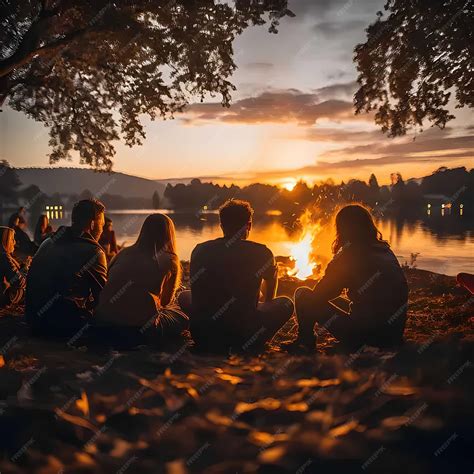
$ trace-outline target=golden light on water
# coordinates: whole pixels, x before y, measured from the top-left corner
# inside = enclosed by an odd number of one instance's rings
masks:
[[[321,228],[320,223],[313,223],[309,211],[306,211],[300,219],[303,230],[303,234],[297,242],[289,244],[290,259],[294,262],[294,268],[288,270],[288,275],[303,280],[313,276],[318,265],[314,258],[313,249],[313,242],[316,235],[320,232]]]

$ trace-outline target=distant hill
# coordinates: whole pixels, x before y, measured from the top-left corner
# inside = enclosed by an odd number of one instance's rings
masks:
[[[44,192],[50,195],[55,193],[66,194],[78,194],[87,189],[94,195],[111,194],[120,195],[126,198],[136,197],[145,198],[150,198],[156,190],[162,196],[167,183],[165,183],[137,177],[118,172],[108,173],[99,173],[89,169],[69,168],[15,168],[17,174],[23,185],[36,185]]]

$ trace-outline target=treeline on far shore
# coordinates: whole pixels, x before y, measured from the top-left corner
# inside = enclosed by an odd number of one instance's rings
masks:
[[[361,202],[386,213],[401,211],[406,212],[428,206],[435,208],[443,206],[447,209],[463,209],[464,215],[472,211],[471,206],[465,204],[474,202],[474,169],[468,170],[464,167],[449,169],[443,166],[424,178],[404,180],[400,173],[392,173],[391,184],[380,186],[375,175],[371,174],[368,181],[354,179],[338,184],[331,180],[310,186],[304,181],[298,181],[291,191],[274,185],[256,183],[244,187],[220,185],[194,179],[188,184],[167,185],[164,193],[164,197],[170,208],[181,210],[217,210],[222,203],[231,198],[244,199],[250,201],[257,213],[275,210],[287,215],[294,215],[311,206],[316,206],[322,211],[331,211],[340,204],[354,201]]]
[[[150,197],[126,197],[121,195],[104,193],[97,196],[87,188],[79,194],[49,194],[35,185],[23,186],[14,169],[4,161],[0,164],[0,211],[24,205],[32,215],[44,212],[47,205],[58,205],[67,210],[78,200],[95,197],[101,200],[109,210],[126,209],[170,209],[181,212],[199,212],[216,210],[229,198],[249,200],[257,213],[277,211],[287,216],[297,216],[310,207],[317,207],[320,212],[329,214],[340,204],[356,201],[366,204],[386,214],[400,212],[407,214],[430,208],[434,209],[443,207],[456,214],[473,215],[474,189],[474,169],[468,170],[464,167],[453,168],[441,167],[428,176],[418,179],[413,178],[406,180],[398,173],[391,173],[391,184],[380,186],[375,175],[371,174],[367,182],[359,179],[353,179],[337,184],[331,179],[311,186],[301,180],[290,190],[275,185],[256,183],[241,187],[236,185],[221,185],[194,179],[189,183],[167,184],[163,195],[155,191]]]

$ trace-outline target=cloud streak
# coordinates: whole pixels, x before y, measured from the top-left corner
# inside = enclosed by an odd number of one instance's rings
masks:
[[[194,125],[206,122],[217,122],[240,124],[272,124],[295,123],[301,125],[313,125],[318,121],[322,119],[341,121],[354,120],[372,121],[371,115],[354,116],[352,100],[346,100],[350,99],[355,89],[355,82],[350,82],[331,85],[306,93],[296,89],[288,89],[263,92],[255,96],[242,99],[237,101],[228,108],[223,108],[220,103],[198,103],[188,106],[181,118],[185,123]]]

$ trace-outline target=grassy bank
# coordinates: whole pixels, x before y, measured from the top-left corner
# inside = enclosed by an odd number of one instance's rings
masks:
[[[472,472],[471,440],[474,420],[472,374],[472,359],[474,344],[472,300],[466,291],[456,286],[453,278],[419,270],[406,270],[410,286],[410,304],[405,346],[397,353],[365,348],[353,354],[341,354],[330,336],[323,337],[320,353],[309,356],[291,356],[278,350],[278,341],[291,338],[291,323],[278,337],[271,350],[262,355],[203,356],[194,354],[181,342],[163,352],[145,347],[132,351],[113,351],[106,347],[84,346],[80,338],[73,341],[43,341],[29,337],[20,312],[3,312],[0,318],[1,349],[0,390],[1,472],[52,472],[160,473],[325,472]],[[288,279],[280,285],[281,294],[291,295],[297,282]]]

